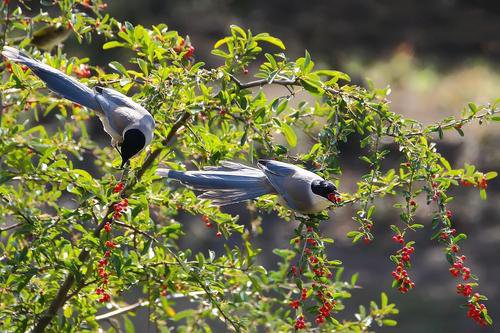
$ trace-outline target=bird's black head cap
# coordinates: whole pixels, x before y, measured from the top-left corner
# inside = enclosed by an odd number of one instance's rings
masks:
[[[145,135],[141,131],[137,129],[130,129],[125,132],[123,142],[121,146],[122,168],[129,160],[129,159],[135,155],[144,148],[146,141]]]
[[[313,180],[311,184],[311,188],[312,192],[329,200],[335,203],[335,199],[338,194],[336,186],[331,182],[325,180],[315,179],[317,180]]]

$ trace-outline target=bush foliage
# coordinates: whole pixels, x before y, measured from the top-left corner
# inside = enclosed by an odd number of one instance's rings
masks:
[[[6,331],[94,331],[99,329],[135,331],[130,316],[141,307],[148,308],[150,321],[161,331],[209,331],[224,324],[229,330],[278,332],[302,329],[335,332],[366,332],[383,325],[394,326],[397,310],[384,294],[354,314],[342,314],[345,302],[357,286],[357,275],[344,277],[342,261],[327,257],[326,250],[334,241],[321,233],[321,222],[328,218],[327,212],[314,216],[300,216],[276,204],[274,196],[266,196],[251,204],[261,211],[273,211],[297,225],[288,247],[264,253],[252,243],[261,232],[259,216],[247,229],[237,219],[198,199],[190,189],[173,187],[154,175],[159,164],[175,169],[200,168],[227,160],[240,160],[252,165],[261,156],[298,164],[338,183],[341,173],[339,143],[360,144],[369,172],[359,179],[356,193],[343,193],[334,211],[346,205],[356,205],[356,228],[345,236],[368,247],[372,240],[374,198],[389,196],[399,198],[400,222],[387,231],[400,246],[391,258],[395,265],[393,286],[404,293],[415,287],[411,279],[411,257],[415,249],[411,238],[421,228],[432,228],[434,241],[449,261],[451,278],[456,278],[470,317],[483,326],[491,323],[476,281],[459,249],[466,236],[453,228],[453,218],[446,206],[453,198],[446,194],[453,186],[475,186],[484,200],[488,180],[496,176],[496,172],[482,172],[469,165],[457,169],[438,153],[435,142],[445,135],[464,135],[463,128],[474,122],[499,121],[497,105],[468,105],[460,118],[450,117],[428,126],[389,111],[389,89],[364,88],[350,83],[349,75],[335,70],[317,69],[308,52],[301,58],[291,60],[284,54],[285,46],[277,37],[232,26],[229,35],[216,42],[212,53],[222,59],[220,67],[210,68],[195,59],[195,45],[162,23],[149,28],[124,22],[104,14],[105,4],[100,1],[73,0],[41,1],[42,10],[34,16],[25,15],[26,5],[3,0],[0,11],[4,31],[1,45],[13,45],[91,86],[99,84],[129,95],[152,112],[157,125],[152,145],[132,161],[130,168],[119,170],[120,156],[109,146],[101,148],[88,137],[88,120],[94,113],[48,92],[43,83],[25,67],[4,61],[2,68],[0,123],[0,321]],[[84,47],[99,35],[106,37],[102,49],[120,48],[130,56],[129,64],[112,61],[107,69],[93,65],[92,59],[67,56],[61,45],[47,53],[35,42],[36,30],[43,26],[65,27]],[[236,246],[225,245],[225,253],[197,252],[179,246],[179,239],[187,234],[179,218],[180,214],[200,215],[214,237],[239,239]],[[427,226],[414,223],[415,210],[425,203],[433,208]],[[280,262],[273,271],[258,264],[260,256],[273,256]],[[297,154],[294,148],[305,135],[315,144],[305,153]],[[125,303],[124,294],[137,287],[145,295],[135,303]],[[282,96],[270,98],[263,86],[279,86]],[[382,161],[395,153],[401,164],[387,168]],[[93,175],[77,166],[87,165],[94,164]],[[38,122],[46,118],[54,119],[49,125]],[[190,300],[189,306],[178,304],[183,298]],[[305,93],[312,97],[301,101]]]

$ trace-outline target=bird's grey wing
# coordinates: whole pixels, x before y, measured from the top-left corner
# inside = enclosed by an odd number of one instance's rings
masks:
[[[69,76],[54,68],[31,58],[17,49],[11,47],[5,46],[2,51],[2,55],[11,60],[25,65],[29,67],[35,75],[45,82],[48,88],[56,93],[69,100],[94,110],[98,110],[98,104],[95,98],[95,94],[91,89]]]
[[[258,167],[267,174],[273,174],[277,176],[286,177],[291,176],[297,172],[298,168],[294,165],[287,163],[277,161],[273,160],[266,160],[260,159],[258,162]]]
[[[207,166],[203,169],[209,171],[211,170],[214,171],[244,171],[246,172],[262,174],[263,173],[259,169],[242,164],[225,160],[220,162],[220,166]]]
[[[289,207],[298,211],[307,211],[311,204],[311,199],[309,194],[310,190],[310,176],[308,172],[294,165],[282,162],[270,160],[259,160],[259,166],[275,189],[283,198]]]

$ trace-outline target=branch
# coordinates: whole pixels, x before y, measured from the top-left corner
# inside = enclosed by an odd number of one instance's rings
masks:
[[[47,327],[57,314],[58,310],[62,307],[69,298],[67,297],[70,290],[75,282],[75,276],[73,273],[69,273],[61,286],[46,312],[41,315],[33,330],[33,333],[39,333],[44,332]],[[185,112],[173,125],[166,137],[162,142],[163,147],[157,149],[150,154],[136,174],[135,181],[131,182],[122,192],[122,198],[125,197],[131,187],[140,180],[145,172],[152,166],[154,161],[166,147],[168,147],[180,128],[183,126],[190,116],[189,112]],[[102,221],[94,230],[93,235],[98,237],[105,224],[110,221],[109,215],[110,216],[114,209],[113,207],[116,202],[112,202],[108,207]],[[91,250],[83,249],[78,257],[78,261],[84,265],[89,258]],[[122,173],[125,174],[128,169],[127,169]]]
[[[25,223],[20,222],[6,227],[4,228],[0,228],[0,232],[2,232],[10,230],[18,227],[24,224]]]
[[[245,89],[255,87],[261,87],[265,85],[275,84],[284,86],[288,86],[292,85],[296,86],[300,86],[298,79],[278,80],[268,81],[267,79],[263,79],[252,81],[245,83],[243,83],[239,80],[233,75],[232,74],[228,74],[231,79],[237,84],[240,89]]]
[[[115,220],[113,223],[114,224],[119,225],[126,228],[130,229],[150,239],[156,243],[158,243],[158,240],[152,236],[145,232],[137,228],[136,227],[120,221]]]
[[[107,319],[123,313],[128,312],[137,308],[149,305],[149,301],[145,301],[139,300],[139,301],[135,303],[109,312],[101,315],[95,316],[95,320],[98,321]]]

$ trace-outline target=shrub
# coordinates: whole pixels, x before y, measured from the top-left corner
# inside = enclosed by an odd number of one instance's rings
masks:
[[[460,250],[466,235],[453,229],[453,217],[447,206],[452,199],[447,193],[452,186],[475,186],[485,200],[488,180],[496,176],[496,172],[482,172],[469,165],[456,169],[438,153],[434,141],[454,132],[464,136],[462,128],[473,122],[499,121],[497,105],[468,105],[460,118],[450,117],[428,126],[389,111],[388,89],[366,89],[350,83],[349,75],[335,70],[317,69],[308,52],[295,61],[286,57],[284,44],[276,37],[231,26],[230,35],[216,42],[212,53],[225,61],[223,65],[211,69],[196,61],[195,46],[163,23],[150,28],[119,21],[102,13],[106,6],[100,1],[60,0],[51,5],[59,14],[50,18],[45,8],[33,17],[24,16],[23,5],[15,6],[4,0],[0,10],[6,30],[1,44],[11,44],[9,36],[21,35],[17,46],[25,49],[34,57],[76,77],[89,86],[100,85],[111,87],[131,96],[152,112],[157,123],[154,142],[123,171],[118,170],[120,158],[110,146],[100,147],[88,137],[87,126],[93,112],[49,93],[42,82],[25,67],[5,61],[2,70],[0,121],[0,215],[3,219],[0,234],[0,320],[6,329],[14,331],[76,331],[97,330],[106,318],[122,317],[126,331],[134,330],[129,315],[142,306],[149,308],[149,319],[164,331],[171,325],[187,330],[208,330],[218,320],[234,331],[255,331],[261,328],[273,332],[318,327],[326,331],[355,332],[371,330],[374,325],[395,326],[397,310],[384,293],[353,316],[351,320],[337,320],[357,283],[357,276],[343,277],[343,262],[327,257],[326,250],[334,241],[320,233],[321,222],[328,218],[327,213],[304,217],[279,206],[271,195],[260,199],[254,205],[261,211],[275,211],[281,218],[298,223],[288,248],[273,250],[280,262],[274,271],[258,265],[259,256],[270,256],[254,246],[252,239],[260,234],[259,217],[251,230],[238,223],[238,217],[225,214],[185,188],[173,188],[154,175],[159,163],[175,169],[185,169],[188,163],[197,168],[235,159],[252,163],[260,156],[295,162],[333,181],[341,176],[339,142],[358,143],[366,154],[360,157],[370,169],[359,181],[356,193],[343,193],[335,209],[352,204],[359,208],[353,218],[359,226],[346,236],[369,245],[372,240],[374,198],[388,196],[398,197],[401,221],[390,229],[399,248],[390,258],[394,263],[393,286],[404,293],[412,289],[411,260],[415,250],[414,233],[423,228],[433,228],[433,241],[444,250],[452,277],[457,279],[457,292],[463,295],[469,316],[481,325],[491,325],[477,282]],[[122,48],[131,56],[129,65],[112,61],[108,70],[92,65],[92,59],[67,56],[64,52],[41,52],[30,32],[41,24],[67,28],[82,44],[89,43],[99,34],[107,39],[102,49]],[[225,254],[196,252],[179,246],[179,238],[187,234],[180,214],[200,215],[208,230],[224,244]],[[418,196],[434,210],[426,226],[414,222]],[[300,138],[306,135],[315,143],[305,154],[292,153]],[[141,289],[145,297],[128,306],[123,298],[132,287]],[[394,168],[383,168],[382,161],[392,153],[402,162]],[[281,86],[282,96],[270,98],[263,86]],[[295,95],[303,91],[315,99],[307,103]],[[50,116],[56,126],[39,124],[38,119]],[[178,298],[188,298],[190,306],[177,308]],[[232,247],[224,241],[231,236],[239,241]],[[78,166],[92,166],[92,174]],[[389,143],[397,147],[397,151],[389,150]],[[276,143],[281,136],[284,144]]]

